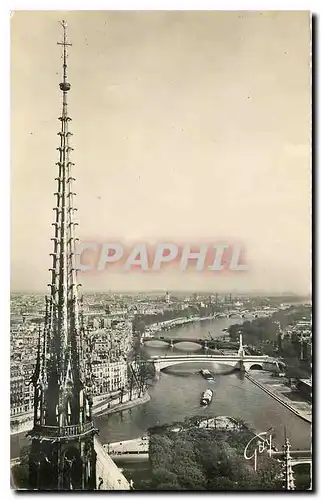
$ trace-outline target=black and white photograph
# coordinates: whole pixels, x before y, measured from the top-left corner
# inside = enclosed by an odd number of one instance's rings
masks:
[[[312,11],[300,10],[159,10],[13,10],[10,15],[10,241],[10,485],[13,490],[43,491],[114,490],[129,492],[305,491],[313,489],[312,404]]]

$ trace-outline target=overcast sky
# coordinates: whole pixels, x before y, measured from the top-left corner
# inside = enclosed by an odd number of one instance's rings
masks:
[[[44,291],[49,278],[51,243],[57,155],[60,107],[61,52],[56,43],[61,37],[60,19],[65,18],[73,46],[70,51],[68,71],[72,89],[69,95],[73,152],[79,238],[87,240],[113,240],[120,238],[128,242],[164,240],[196,242],[226,240],[243,242],[250,268],[248,273],[224,275],[192,272],[132,273],[107,273],[82,275],[83,290],[144,290],[153,289],[292,292],[305,293],[310,289],[311,228],[310,215],[310,20],[307,12],[77,12],[18,12],[12,19],[12,290]]]

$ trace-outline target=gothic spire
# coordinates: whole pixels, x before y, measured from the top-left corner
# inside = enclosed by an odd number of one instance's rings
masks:
[[[56,179],[57,184],[53,243],[50,293],[46,300],[46,309],[43,333],[39,337],[37,359],[34,375],[31,380],[34,386],[34,426],[29,434],[32,440],[29,470],[30,486],[35,489],[61,490],[66,489],[96,489],[96,454],[94,448],[94,436],[97,432],[93,425],[91,408],[92,402],[90,364],[84,362],[84,328],[79,319],[77,287],[77,277],[74,226],[74,199],[72,169],[74,165],[70,159],[71,147],[69,141],[72,135],[68,128],[71,120],[68,114],[67,96],[71,86],[67,78],[67,48],[71,45],[67,40],[66,23],[62,21],[63,39],[59,44],[63,50],[63,63],[62,80],[59,86],[62,97],[58,152],[60,160],[56,163],[58,172]]]
[[[71,312],[77,328],[79,324],[77,305],[77,281],[75,261],[74,213],[75,209],[73,205],[75,193],[72,188],[74,179],[70,173],[74,164],[70,161],[70,153],[73,149],[68,142],[72,134],[69,130],[69,123],[71,119],[68,114],[67,94],[71,87],[67,80],[67,47],[72,45],[67,42],[66,24],[63,20],[63,41],[57,43],[63,47],[63,68],[62,81],[59,86],[62,94],[62,109],[60,118],[61,128],[58,134],[60,138],[59,153],[57,185],[55,213],[56,211],[56,219],[54,223],[55,230],[53,254],[51,296],[57,306],[57,312],[61,352],[62,356],[60,362],[61,369],[63,370],[66,355],[70,349],[71,339],[69,333],[68,317]]]
[[[91,405],[92,397],[90,388],[91,378],[89,363],[84,359],[83,336],[83,328],[80,323],[76,261],[75,237],[74,206],[75,194],[73,188],[74,178],[72,174],[73,163],[69,157],[73,149],[70,145],[71,133],[69,129],[71,120],[68,113],[68,102],[67,97],[71,87],[67,77],[68,47],[72,46],[67,40],[67,24],[62,20],[63,38],[58,44],[62,47],[62,80],[59,86],[62,97],[60,124],[57,168],[58,172],[56,179],[57,184],[55,212],[52,259],[50,293],[46,300],[46,313],[42,344],[42,352],[38,353],[37,365],[38,371],[35,387],[35,425],[46,425],[63,427],[67,425],[76,425],[91,421]]]

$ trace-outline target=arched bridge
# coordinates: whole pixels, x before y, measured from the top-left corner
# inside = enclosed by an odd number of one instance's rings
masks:
[[[142,345],[147,342],[156,341],[162,342],[169,345],[170,348],[177,344],[185,342],[197,344],[206,349],[209,348],[211,349],[219,346],[219,348],[227,348],[238,347],[238,345],[229,341],[223,338],[208,339],[202,338],[178,337],[152,336],[154,337],[141,337],[140,341]]]
[[[213,316],[216,318],[243,318],[247,319],[248,318],[252,318],[265,317],[270,315],[277,310],[274,310],[276,309],[267,311],[263,310],[257,310],[253,311],[243,310],[231,310],[227,312],[217,313]]]
[[[242,371],[247,371],[256,366],[263,368],[264,363],[274,363],[277,361],[266,355],[249,355],[245,353],[243,343],[242,334],[240,334],[238,353],[229,353],[215,354],[207,352],[207,354],[187,354],[175,356],[173,355],[155,356],[151,356],[148,361],[153,362],[156,373],[168,367],[180,364],[185,364],[193,362],[197,363],[204,362],[208,363],[211,362],[215,362],[227,365],[234,369],[238,369]]]
[[[270,356],[260,355],[245,355],[237,353],[235,354],[220,355],[216,354],[198,355],[192,355],[188,354],[176,356],[152,356],[148,361],[153,362],[156,373],[168,367],[180,364],[185,364],[193,362],[199,363],[202,362],[215,362],[224,364],[230,366],[235,369],[239,369],[248,372],[252,367],[257,366],[263,367],[263,364],[271,361]]]

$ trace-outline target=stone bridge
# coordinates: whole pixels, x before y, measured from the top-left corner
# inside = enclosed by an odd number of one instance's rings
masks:
[[[263,364],[275,362],[272,358],[266,355],[249,355],[245,353],[243,345],[242,335],[240,333],[239,348],[237,353],[221,354],[214,354],[210,353],[204,354],[191,354],[177,355],[151,356],[148,361],[153,363],[155,370],[157,373],[168,367],[181,364],[206,362],[204,363],[215,362],[230,366],[233,369],[238,369],[247,372],[256,366],[263,368]]]
[[[227,312],[217,313],[213,316],[216,318],[235,318],[233,317],[240,318],[250,318],[248,319],[254,318],[270,316],[270,315],[277,310],[272,310],[267,311],[263,310],[247,311],[249,310],[231,310]]]
[[[220,348],[228,348],[239,347],[236,343],[225,340],[222,337],[213,339],[181,337],[176,337],[154,336],[152,337],[141,337],[141,343],[142,345],[148,342],[153,341],[158,341],[167,344],[171,347],[177,344],[185,342],[194,343],[200,345],[203,349],[212,348],[216,348],[216,346],[220,345]]]
[[[126,462],[145,461],[149,459],[149,436],[118,442],[106,444],[103,445],[106,453],[111,456],[114,462]]]
[[[159,372],[167,367],[194,362],[195,363],[204,363],[215,362],[230,366],[234,369],[238,369],[242,371],[248,371],[256,366],[263,368],[263,364],[271,361],[270,356],[248,355],[244,355],[242,356],[238,354],[222,355],[214,354],[196,355],[184,354],[186,355],[172,356],[152,356],[148,361],[153,362],[156,372]]]

